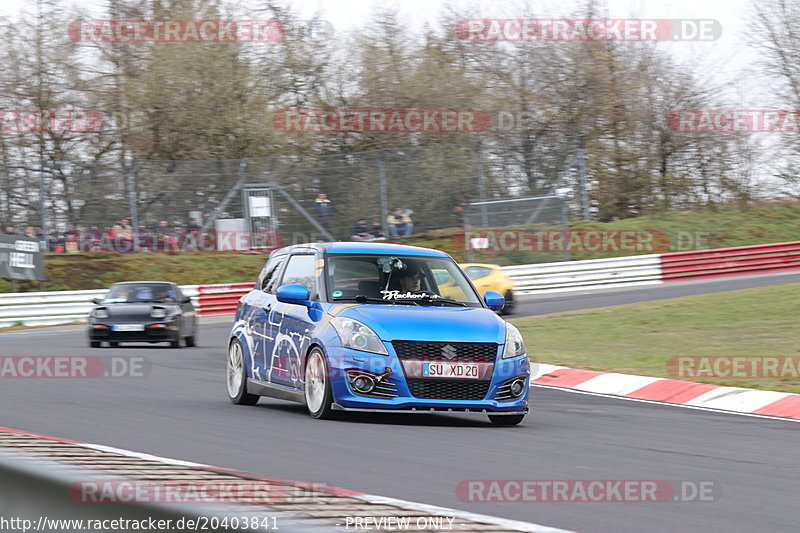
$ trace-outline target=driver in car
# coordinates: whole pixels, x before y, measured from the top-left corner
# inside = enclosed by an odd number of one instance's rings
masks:
[[[409,264],[406,269],[402,270],[399,274],[398,277],[401,287],[401,292],[415,292],[421,290],[421,274],[417,266]]]

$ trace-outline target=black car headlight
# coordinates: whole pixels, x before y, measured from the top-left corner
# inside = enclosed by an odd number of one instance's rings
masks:
[[[384,355],[388,355],[386,348],[381,340],[375,332],[367,326],[360,322],[352,319],[341,317],[336,317],[331,320],[331,324],[341,340],[342,346],[347,348]]]
[[[520,356],[526,353],[523,339],[518,329],[510,323],[506,323],[506,339],[502,359]]]

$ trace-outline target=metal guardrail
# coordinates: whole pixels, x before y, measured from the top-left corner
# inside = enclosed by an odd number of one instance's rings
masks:
[[[110,474],[64,464],[39,457],[34,458],[19,454],[0,451],[0,531],[56,531],[63,533],[100,531],[93,527],[87,527],[90,522],[116,521],[121,525],[132,523],[122,521],[170,521],[171,527],[165,531],[194,531],[194,527],[187,527],[188,521],[214,523],[232,523],[231,519],[236,518],[236,527],[224,527],[209,528],[210,531],[264,531],[264,528],[251,528],[240,518],[254,514],[242,505],[205,504],[196,505],[134,501],[112,501],[96,505],[76,500],[75,484],[98,483],[120,480]],[[279,529],[290,533],[332,531],[328,528],[287,525],[284,521]],[[140,528],[118,527],[107,531],[134,531]],[[185,527],[175,527],[181,523]],[[5,528],[1,521],[6,520]],[[228,522],[223,521],[227,516]]]
[[[667,282],[800,270],[800,242],[791,242],[697,251],[642,255],[637,256],[501,267],[511,277],[518,294],[526,295],[652,285]],[[25,325],[53,325],[85,320],[91,306],[90,299],[104,294],[106,290],[49,292],[0,294],[0,328],[21,323]],[[241,297],[253,287],[253,282],[239,283],[181,286],[185,294],[191,296],[200,316],[234,313]]]
[[[662,283],[660,254],[565,262],[502,267],[502,270],[510,276],[518,294],[536,294],[621,287],[656,284]]]

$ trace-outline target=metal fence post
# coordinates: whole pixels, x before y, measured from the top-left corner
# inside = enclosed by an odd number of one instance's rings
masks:
[[[387,217],[389,212],[388,203],[388,198],[385,167],[384,154],[382,149],[379,153],[378,166],[380,191],[381,215],[382,230],[385,235],[389,235]]]
[[[130,163],[126,163],[126,178],[128,191],[131,225],[133,228],[133,248],[135,251],[139,251],[138,218],[138,211],[137,206],[135,185],[134,168],[135,160],[131,160]]]
[[[46,199],[45,194],[45,167],[44,160],[40,158],[40,180],[39,189],[40,213],[42,234],[46,237],[47,233]]]
[[[475,146],[475,155],[476,169],[478,180],[479,194],[479,198],[481,202],[486,202],[485,179],[482,158],[482,145],[481,141],[476,141]],[[488,215],[486,205],[487,204],[483,203],[481,207],[481,226],[485,228],[488,226]]]
[[[577,155],[578,169],[578,178],[582,205],[583,221],[588,222],[591,220],[590,209],[590,203],[586,176],[585,161],[585,134],[578,135],[579,143]]]
[[[569,232],[569,224],[567,204],[566,199],[562,197],[560,198],[561,204],[561,220],[563,237],[564,251],[564,261],[572,261],[571,252],[569,248],[570,237]]]

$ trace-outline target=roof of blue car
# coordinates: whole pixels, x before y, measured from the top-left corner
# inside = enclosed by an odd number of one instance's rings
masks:
[[[302,244],[285,247],[275,251],[272,253],[289,252],[300,249],[306,249],[311,248],[329,253],[342,254],[388,254],[448,257],[448,254],[439,250],[398,244],[363,242],[328,242],[324,243],[316,243]]]

